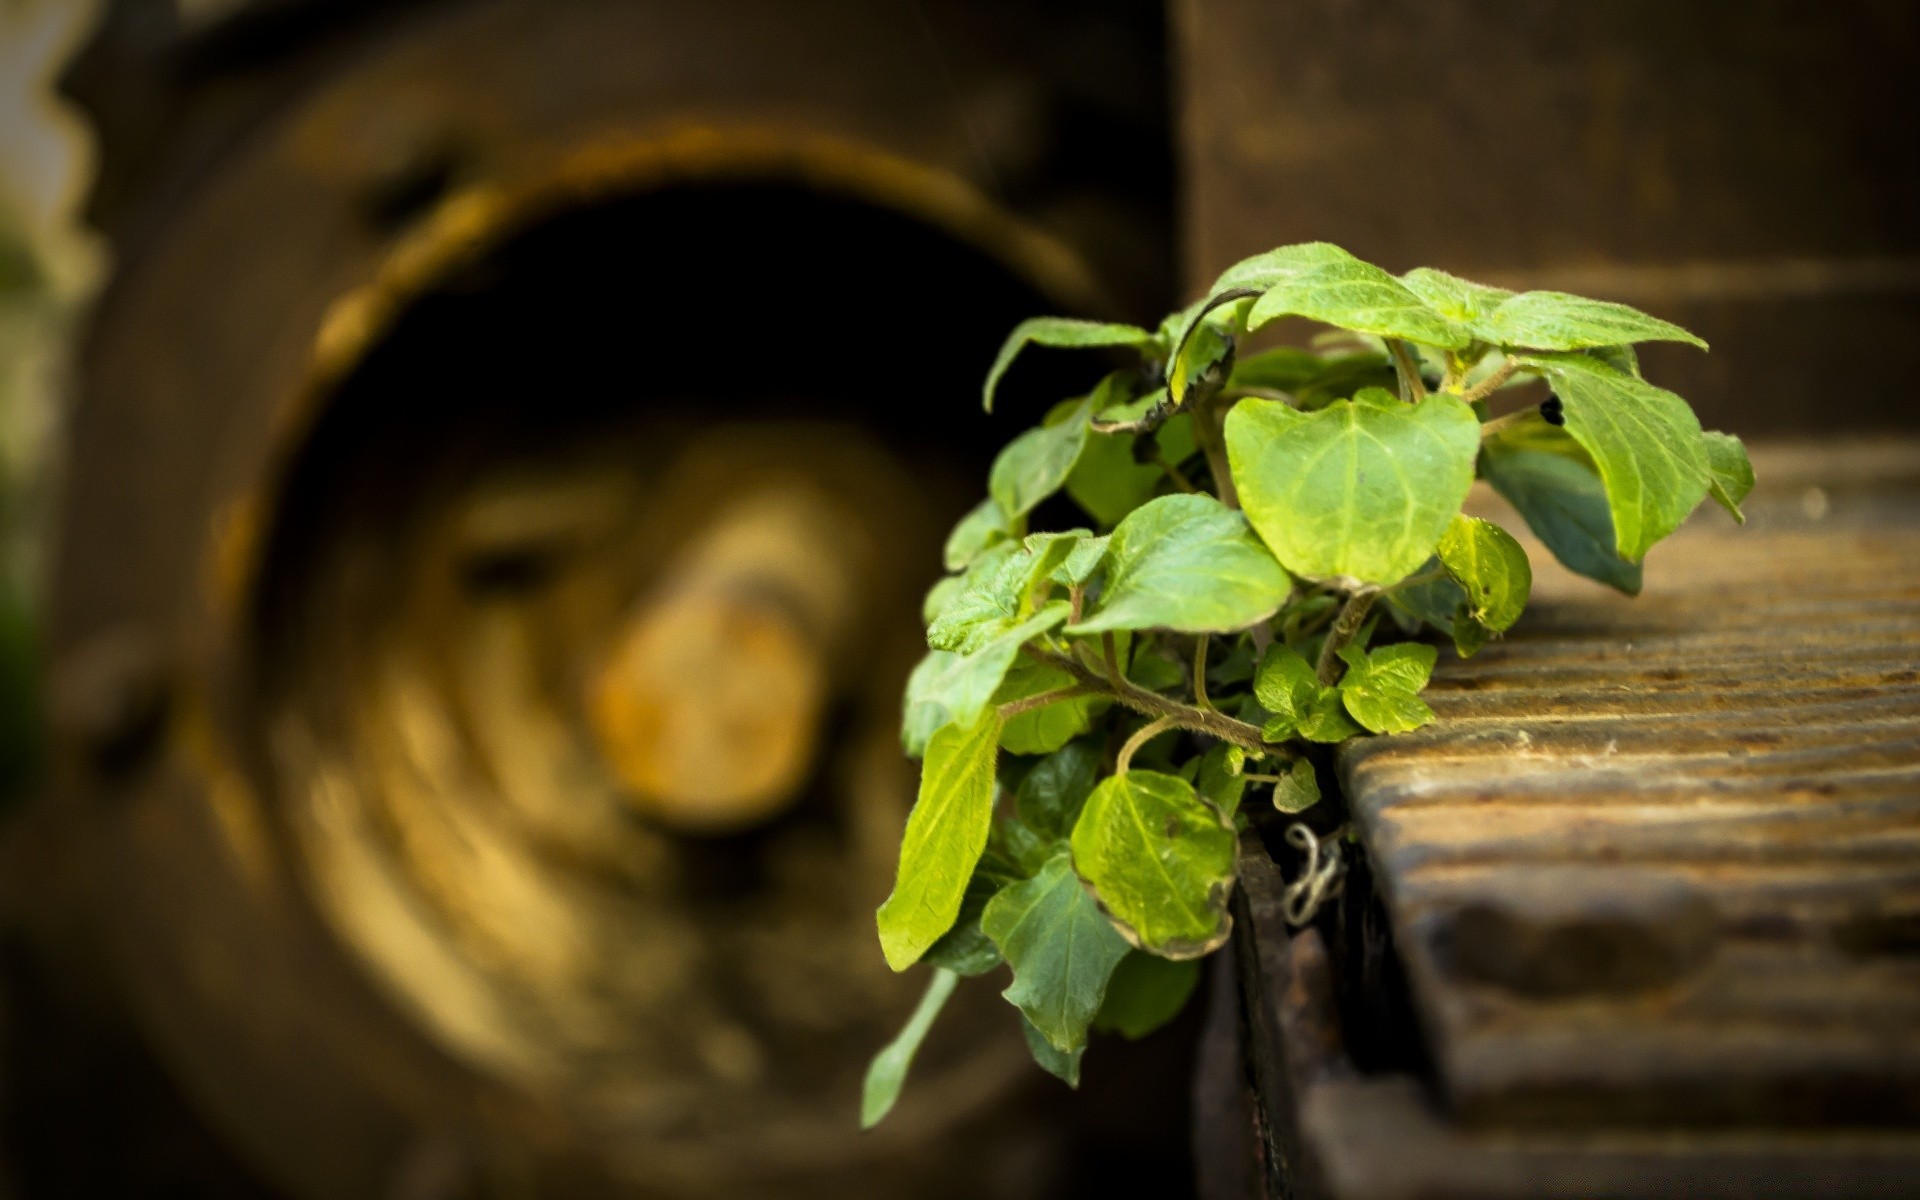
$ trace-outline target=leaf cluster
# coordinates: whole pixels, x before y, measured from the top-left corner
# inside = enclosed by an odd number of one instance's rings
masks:
[[[1001,378],[1028,345],[1118,350],[1140,359],[1057,406],[1003,449],[989,472],[987,497],[956,526],[944,549],[948,574],[926,598],[929,652],[908,682],[902,733],[907,751],[925,762],[903,841],[895,890],[877,912],[882,951],[895,971],[925,962],[934,969],[922,1008],[870,1069],[862,1119],[871,1126],[894,1104],[915,1048],[959,979],[1002,970],[1036,1062],[1072,1084],[1092,1030],[1139,1037],[1175,1015],[1197,980],[1197,961],[1228,938],[1238,830],[1252,794],[1291,814],[1322,800],[1312,747],[1417,729],[1434,718],[1421,696],[1439,652],[1417,636],[1437,632],[1465,657],[1515,624],[1531,592],[1529,558],[1508,531],[1460,511],[1476,478],[1487,481],[1567,568],[1630,594],[1639,591],[1642,557],[1710,495],[1737,517],[1753,476],[1738,439],[1702,430],[1686,402],[1642,378],[1633,345],[1653,340],[1705,345],[1685,330],[1625,306],[1548,291],[1510,292],[1425,268],[1395,276],[1327,243],[1270,250],[1227,269],[1204,298],[1154,328],[1039,317],[1013,330],[987,378],[982,401],[990,410]],[[1321,351],[1285,348],[1239,357],[1242,337],[1289,316],[1339,330]],[[1087,513],[1087,527],[1040,533],[1027,527],[1037,505],[1061,492]],[[1544,379],[1549,399],[1494,420],[1487,402],[1501,388]]]

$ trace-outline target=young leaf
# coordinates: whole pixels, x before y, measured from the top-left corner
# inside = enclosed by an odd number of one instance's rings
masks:
[[[1524,550],[1505,530],[1485,520],[1457,515],[1440,541],[1437,554],[1449,574],[1464,588],[1472,618],[1492,632],[1505,632],[1519,617],[1531,592],[1531,569]]]
[[[965,653],[972,652],[1032,614],[1041,586],[1050,583],[1050,577],[1074,550],[1075,541],[1051,535],[1037,535],[1013,553],[998,559],[988,568],[968,571],[968,585],[943,608],[927,631],[930,646]]]
[[[1481,471],[1491,486],[1520,512],[1530,528],[1566,568],[1630,595],[1638,595],[1642,580],[1642,567],[1618,555],[1611,514],[1603,482],[1583,449],[1561,430],[1535,420],[1510,433],[1489,438],[1481,456]]]
[[[1067,482],[1086,445],[1094,402],[1091,395],[1055,420],[1024,432],[1003,448],[993,463],[989,478],[989,492],[994,502],[1011,519],[1020,519]]]
[[[933,705],[945,710],[947,722],[970,725],[991,703],[1021,647],[1028,641],[1063,624],[1070,612],[1067,601],[1054,601],[1023,621],[1002,621],[988,627],[984,635],[963,642],[972,649],[922,665],[927,671],[912,699],[920,707],[916,716],[916,729],[938,728],[931,724]]]
[[[1266,650],[1256,672],[1254,683],[1254,696],[1271,717],[1261,735],[1268,741],[1277,742],[1290,738],[1312,711],[1326,690],[1320,683],[1311,664],[1298,652],[1277,641]]]
[[[1056,1050],[1068,1054],[1084,1046],[1089,1025],[1104,1000],[1109,976],[1129,949],[1074,873],[1069,855],[1062,849],[1031,879],[1005,888],[986,905],[981,924],[1013,969],[1013,982],[1003,993]]]
[[[1638,563],[1652,545],[1678,528],[1705,495],[1709,481],[1699,422],[1682,398],[1583,355],[1558,355],[1525,360],[1550,378],[1563,405],[1565,431],[1587,450],[1605,483],[1619,556]]]
[[[1016,357],[1029,344],[1068,348],[1143,347],[1154,341],[1154,335],[1146,330],[1127,324],[1106,323],[1059,317],[1037,317],[1021,322],[1003,343],[984,383],[982,395],[984,409],[991,411],[999,382]]]
[[[947,571],[963,571],[994,545],[1007,541],[1012,537],[1012,521],[997,501],[989,497],[964,516],[951,531],[943,549],[943,560]]]
[[[1246,317],[1247,330],[1254,331],[1283,316],[1300,316],[1358,333],[1395,338],[1447,349],[1464,349],[1473,339],[1469,331],[1434,310],[1402,282],[1378,267],[1350,257],[1297,272],[1270,287],[1254,302]]]
[[[917,800],[909,816],[902,842],[895,888],[878,910],[877,920],[883,952],[892,969],[898,972],[913,964],[954,925],[975,866],[986,844],[996,786],[995,767],[1000,722],[990,709],[969,725],[948,725],[934,734],[928,744]]]
[[[1135,770],[1104,780],[1089,797],[1072,835],[1073,864],[1125,936],[1136,946],[1168,958],[1197,958],[1222,945],[1232,925],[1226,909],[1235,874],[1234,859],[1236,838],[1231,821],[1180,777],[1152,771]]]
[[[1339,654],[1349,668],[1338,687],[1347,710],[1362,726],[1375,733],[1401,733],[1417,728],[1435,719],[1431,710],[1417,695],[1424,688],[1437,659],[1437,650],[1428,644],[1401,643],[1381,647],[1369,653],[1354,645],[1345,646]]]
[[[1083,537],[1075,543],[1066,557],[1055,570],[1052,577],[1055,582],[1069,587],[1083,585],[1089,581],[1104,559],[1109,539],[1105,536],[1097,537]]]
[[[1106,585],[1089,613],[1067,632],[1072,635],[1124,629],[1164,628],[1182,632],[1234,632],[1276,612],[1292,585],[1273,555],[1252,535],[1245,518],[1207,495],[1174,495],[1153,500],[1131,513],[1110,535],[1106,553]]]
[[[1425,303],[1443,316],[1465,327],[1479,337],[1484,337],[1483,325],[1499,306],[1515,294],[1511,291],[1474,282],[1431,268],[1417,268],[1401,276],[1401,282]]]
[[[1076,1090],[1079,1084],[1081,1063],[1084,1052],[1084,1045],[1067,1054],[1055,1049],[1032,1023],[1022,1016],[1021,1021],[1023,1034],[1034,1061],[1045,1070]]]
[[[1051,838],[1065,838],[1069,836],[1083,806],[1096,784],[1100,762],[1097,738],[1069,743],[1034,766],[1021,781],[1016,793],[1016,810],[1021,820],[1043,836]]]
[[[1108,985],[1105,1001],[1093,1024],[1098,1031],[1118,1033],[1131,1040],[1137,1040],[1163,1026],[1179,1014],[1199,982],[1200,963],[1196,960],[1170,960],[1140,951],[1130,951],[1113,973]]]
[[[896,1103],[914,1056],[936,1018],[954,991],[958,976],[951,971],[936,969],[931,976],[927,990],[915,1011],[895,1039],[879,1052],[872,1061],[864,1080],[861,1110],[861,1128],[871,1129],[887,1116]]]
[[[1745,520],[1740,504],[1752,490],[1755,480],[1754,473],[1743,445],[1736,436],[1709,430],[1702,435],[1709,473],[1709,494],[1739,522],[1744,524]]]
[[[1481,427],[1468,405],[1449,395],[1434,395],[1418,405],[1405,405],[1384,390],[1371,388],[1307,415],[1278,402],[1250,399],[1239,402],[1227,416],[1225,435],[1232,470],[1243,505],[1255,529],[1290,572],[1312,578],[1341,578],[1384,585],[1398,582],[1428,559],[1471,486]]]
[[[1554,291],[1530,291],[1507,299],[1488,317],[1478,332],[1483,339],[1503,347],[1561,351],[1653,341],[1677,341],[1707,349],[1707,343],[1686,330],[1622,304],[1588,299]]]
[[[1167,371],[1167,390],[1176,405],[1196,404],[1219,391],[1231,373],[1235,357],[1235,344],[1231,324],[1237,321],[1240,312],[1233,306],[1228,306],[1198,324],[1178,350]],[[1227,317],[1228,328],[1222,329],[1217,323]],[[1242,309],[1249,301],[1240,300],[1237,305]]]
[[[1316,773],[1311,763],[1303,758],[1294,760],[1273,788],[1272,803],[1277,811],[1287,814],[1296,814],[1307,810],[1319,802],[1321,794]]]

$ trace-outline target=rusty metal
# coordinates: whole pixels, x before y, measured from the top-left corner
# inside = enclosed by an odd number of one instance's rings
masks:
[[[916,613],[945,528],[971,500],[1004,427],[950,429],[1007,326],[1040,310],[1146,315],[1166,307],[1168,192],[1156,13],[947,4],[493,0],[229,5],[194,29],[151,0],[118,0],[67,81],[99,124],[104,171],[90,211],[112,239],[117,265],[82,352],[52,601],[51,655],[63,686],[53,812],[8,858],[60,863],[64,891],[141,1033],[220,1137],[292,1195],[877,1195],[1025,1196],[1053,1191],[1072,1153],[990,991],[954,1005],[884,1130],[855,1132],[860,1075],[922,986],[884,971],[871,936],[913,779],[895,738],[899,686],[922,641]],[[914,335],[845,342],[850,315],[900,310],[905,283],[948,298],[913,312]],[[763,655],[706,665],[677,656],[709,619],[763,639]],[[737,722],[753,677],[752,752],[733,762],[686,761],[688,739]],[[1141,151],[1091,171],[1076,157],[1089,130]],[[106,784],[90,764],[137,740],[142,769]],[[930,353],[952,368],[903,396],[908,357]],[[164,722],[145,718],[148,668],[164,668]],[[725,509],[759,492],[778,511],[736,521]],[[140,631],[140,656],[101,652],[123,628]],[[1086,56],[1054,53],[1090,24]]]
[[[1421,1195],[1892,1195],[1920,1189],[1920,641],[1920,444],[1890,440],[1873,447],[1789,447],[1755,453],[1761,480],[1745,530],[1709,510],[1650,556],[1644,595],[1628,600],[1567,574],[1526,538],[1537,572],[1535,607],[1514,631],[1467,661],[1446,656],[1430,690],[1438,721],[1412,734],[1358,741],[1340,753],[1341,779],[1390,923],[1425,1054],[1378,1071],[1301,1067],[1326,1061],[1327,986],[1314,984],[1313,948],[1286,939],[1272,866],[1246,875],[1257,963],[1244,974],[1253,1006],[1256,1059],[1288,1064],[1261,1088],[1293,1142],[1295,1191],[1346,1197]],[[1493,497],[1476,497],[1477,510],[1517,524]]]

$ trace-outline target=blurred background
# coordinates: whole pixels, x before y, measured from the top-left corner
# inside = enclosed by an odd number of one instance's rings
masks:
[[[922,986],[885,971],[871,931],[915,778],[895,739],[899,685],[921,649],[917,610],[950,523],[979,496],[992,450],[1093,374],[1084,362],[1033,355],[993,419],[973,399],[1000,337],[1021,317],[1052,311],[1153,323],[1238,257],[1287,241],[1332,239],[1396,271],[1426,263],[1502,285],[1555,286],[1630,302],[1699,330],[1715,353],[1648,350],[1647,372],[1735,434],[1870,437],[1915,426],[1904,380],[1920,311],[1920,128],[1913,99],[1920,11],[1905,3],[1252,0],[3,0],[0,43],[0,1196],[1079,1196],[1131,1187],[1191,1194],[1195,1059],[1205,1005],[1154,1039],[1098,1048],[1078,1095],[1039,1075],[989,988],[948,1012],[893,1119],[870,1136],[854,1131],[859,1077]]]

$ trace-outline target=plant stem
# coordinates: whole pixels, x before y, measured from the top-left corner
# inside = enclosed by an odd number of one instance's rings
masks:
[[[1400,338],[1389,338],[1387,342],[1395,365],[1400,384],[1401,400],[1410,403],[1417,403],[1427,397],[1427,389],[1419,371],[1417,362],[1408,344]]]
[[[1219,404],[1217,395],[1200,406],[1193,414],[1193,426],[1195,438],[1206,457],[1216,496],[1229,509],[1238,509],[1240,505],[1235,484],[1232,477],[1224,440],[1224,408]]]
[[[1349,596],[1323,642],[1316,669],[1317,676],[1323,685],[1331,686],[1338,682],[1342,666],[1338,651],[1351,642],[1362,626],[1378,594],[1371,590],[1361,590]]]
[[[1116,776],[1123,776],[1128,772],[1133,755],[1148,741],[1179,724],[1173,716],[1163,715],[1150,721],[1130,737],[1122,746],[1117,757],[1115,771]]]
[[[1102,632],[1101,639],[1103,659],[1108,681],[1116,692],[1123,691],[1129,686],[1122,675],[1118,664],[1116,642],[1112,632]]]
[[[1496,369],[1476,385],[1459,394],[1460,399],[1469,404],[1482,400],[1504,385],[1519,369],[1519,361],[1509,357]]]
[[[1161,453],[1155,452],[1152,459],[1155,464],[1161,467],[1170,479],[1180,491],[1187,493],[1196,493],[1200,491],[1176,465],[1171,462]]]
[[[1210,635],[1202,632],[1196,639],[1192,671],[1196,707],[1205,711],[1216,711],[1207,694],[1206,674]]]
[[[1494,435],[1532,414],[1538,411],[1539,406],[1535,404],[1486,422],[1481,425],[1481,435],[1483,439]]]
[[[1081,661],[1056,652],[1033,649],[1037,657],[1066,671],[1082,683],[1141,714],[1154,717],[1169,716],[1180,727],[1208,735],[1258,754],[1272,755],[1278,747],[1262,739],[1259,727],[1215,711],[1210,712],[1146,690],[1122,679],[1114,687],[1094,669]]]
[[[1084,696],[1100,694],[1097,689],[1077,684],[1023,698],[999,706],[999,716],[1004,721],[1033,710],[1058,702]]]

